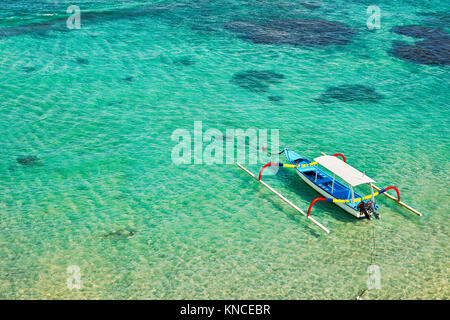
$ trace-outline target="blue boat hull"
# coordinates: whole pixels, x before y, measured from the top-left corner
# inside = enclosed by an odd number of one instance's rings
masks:
[[[316,166],[311,166],[303,168],[296,168],[297,174],[312,188],[326,198],[343,199],[351,199],[351,191],[349,187],[336,180],[335,180],[333,188],[332,185],[333,177],[327,174],[327,173]],[[310,164],[312,161],[302,157],[291,150],[285,149],[285,155],[290,163],[295,165]],[[357,218],[365,218],[365,216],[361,214],[357,208],[356,209],[357,204],[352,205],[351,203],[334,203],[339,207]],[[361,197],[361,195],[355,192],[353,197],[357,198]],[[317,175],[317,181],[316,178],[316,173]]]

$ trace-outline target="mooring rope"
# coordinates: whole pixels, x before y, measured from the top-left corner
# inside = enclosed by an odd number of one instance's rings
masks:
[[[374,255],[376,256],[375,252],[376,250],[375,233],[375,226],[373,223],[372,230],[372,243],[370,263],[372,266],[374,259]]]
[[[271,155],[280,155],[284,153],[286,151],[284,150],[281,151],[277,153],[267,152]]]
[[[375,224],[372,223],[372,241],[370,257],[370,262],[369,266],[373,265],[375,259],[373,258],[377,256],[376,253],[376,249],[375,230]],[[366,288],[361,291],[356,297],[356,300],[361,300],[362,296],[367,293],[370,289],[366,287]]]

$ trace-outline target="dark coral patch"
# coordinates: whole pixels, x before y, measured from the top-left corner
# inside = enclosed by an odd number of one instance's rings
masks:
[[[308,9],[313,10],[321,7],[321,6],[320,2],[316,1],[303,1],[305,2],[301,2],[301,5]]]
[[[450,35],[442,30],[434,28],[421,26],[398,26],[390,30],[396,33],[422,39],[425,40],[411,44],[400,41],[394,41],[393,46],[389,53],[394,56],[400,59],[418,64],[433,65],[450,65]]]
[[[39,158],[35,156],[24,156],[22,157],[18,157],[16,160],[18,163],[24,166],[31,166],[37,164]]]
[[[35,71],[37,69],[34,67],[22,67],[22,70],[27,73],[30,73]]]
[[[52,21],[46,21],[38,23],[31,23],[26,25],[11,27],[0,28],[0,38],[12,37],[24,34],[30,34],[39,36],[43,36],[47,35],[48,31],[58,31],[63,32],[68,30],[65,25],[65,20],[60,19]]]
[[[268,99],[269,101],[276,102],[280,102],[284,100],[285,99],[281,96],[269,96]]]
[[[84,58],[76,58],[76,62],[79,64],[83,65],[87,65],[89,64],[89,60]]]
[[[121,229],[114,231],[103,235],[102,238],[105,239],[109,239],[124,240],[129,238],[135,235],[136,231],[135,230],[127,229]]]
[[[247,70],[247,71],[240,72],[234,75],[231,80],[232,83],[252,92],[259,93],[267,92],[271,84],[279,83],[284,77],[283,75],[272,71]]]
[[[429,39],[417,43],[413,45],[399,41],[394,42],[393,49],[389,52],[393,55],[398,58],[415,63],[429,65],[450,65],[450,39],[441,39],[437,40]]]
[[[190,66],[195,64],[195,61],[190,57],[182,57],[180,58],[173,61],[173,62],[175,65]]]
[[[326,90],[320,97],[317,101],[323,103],[328,103],[333,101],[350,102],[376,102],[383,98],[373,88],[363,85],[343,85],[341,86],[331,87]]]
[[[403,35],[410,36],[410,37],[426,39],[439,38],[444,38],[449,36],[447,33],[440,29],[439,29],[417,25],[412,25],[408,26],[397,26],[392,28],[391,31],[398,34]]]
[[[117,9],[87,12],[83,12],[82,17],[82,24],[103,23],[101,22],[123,19],[128,19],[149,16],[158,16],[176,7],[176,4],[171,7],[166,6],[162,6],[158,4],[152,4],[148,5],[145,5],[122,9]],[[21,35],[23,34],[42,35],[48,36],[48,31],[66,32],[70,31],[72,32],[76,29],[67,29],[67,18],[59,18],[36,23],[32,23],[19,26],[0,28],[0,39],[3,38]]]
[[[416,43],[412,45],[401,41],[395,41],[391,50],[390,49],[390,54],[403,60],[419,64],[432,65],[450,65],[450,37],[445,38],[438,38],[428,39]]]
[[[271,20],[265,24],[257,24],[239,21],[228,23],[225,28],[237,34],[245,40],[260,44],[288,45],[297,46],[318,47],[332,45],[344,45],[350,42],[352,38],[356,35],[356,31],[344,24],[325,20],[321,20],[285,19]]]

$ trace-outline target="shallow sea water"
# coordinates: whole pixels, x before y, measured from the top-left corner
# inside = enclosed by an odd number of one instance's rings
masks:
[[[449,4],[441,1],[376,1],[382,12],[381,29],[371,33],[366,26],[366,9],[372,1],[321,1],[322,6],[312,11],[297,1],[77,1],[82,10],[82,30],[65,29],[66,8],[72,3],[64,1],[4,1],[0,5],[0,258],[0,298],[7,299],[210,299],[354,299],[366,286],[370,261],[381,269],[381,290],[368,290],[363,299],[446,299],[450,298],[448,233],[449,165],[449,66],[420,65],[401,60],[388,53],[395,39],[412,43],[418,40],[389,32],[393,26],[416,24],[448,28]],[[311,159],[323,153],[344,152],[350,164],[365,171],[382,186],[398,185],[404,201],[425,214],[420,218],[384,198],[379,198],[381,221],[358,221],[327,202],[315,205],[312,215],[332,231],[326,235],[233,165],[173,165],[171,133],[177,129],[193,130],[194,121],[202,121],[205,128],[280,129],[280,143]],[[313,47],[255,44],[224,28],[230,21],[266,22],[275,18],[324,19],[344,23],[358,31],[356,37],[346,46]],[[303,209],[317,196],[288,168],[264,179]],[[330,87],[355,84],[370,87],[383,97],[379,102],[335,101],[323,104],[316,100]],[[235,74],[249,70],[270,70],[284,76],[281,81],[271,84],[266,92],[251,92],[231,81]],[[68,265],[80,266],[82,289],[70,290],[66,287]],[[26,156],[39,157],[34,165],[22,165],[15,159]],[[282,101],[270,101],[269,96],[282,96]],[[246,165],[255,173],[260,165]]]

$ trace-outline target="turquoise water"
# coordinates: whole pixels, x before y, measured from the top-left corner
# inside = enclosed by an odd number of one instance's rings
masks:
[[[363,299],[446,299],[450,298],[448,234],[449,66],[418,64],[402,60],[388,53],[396,39],[411,43],[418,39],[389,32],[392,27],[402,25],[423,25],[448,29],[450,4],[439,1],[376,1],[382,12],[381,29],[371,32],[366,28],[366,9],[372,1],[321,1],[321,7],[310,9],[298,1],[76,1],[82,11],[82,30],[65,29],[66,9],[71,3],[64,1],[2,1],[0,12],[0,160],[0,299],[113,299],[225,299],[354,299],[366,286],[368,265],[377,264],[381,271],[381,289],[366,292]],[[280,143],[312,159],[324,152],[343,152],[350,164],[365,171],[382,186],[398,185],[404,201],[425,214],[420,218],[384,198],[379,198],[381,221],[358,221],[327,202],[315,205],[312,215],[332,231],[326,235],[233,165],[174,165],[170,155],[175,144],[170,137],[175,129],[193,130],[194,121],[202,121],[204,128],[279,129]],[[357,32],[347,45],[316,47],[254,43],[223,27],[233,21],[261,23],[280,18],[329,20],[346,24]],[[316,195],[288,168],[264,180],[305,210]],[[232,81],[234,75],[249,70],[269,70],[284,76],[263,92],[249,91]],[[322,103],[317,100],[329,87],[358,84],[371,88],[383,98],[376,101],[349,98]],[[70,290],[66,286],[69,265],[80,266],[82,288]],[[36,156],[31,163],[17,162],[18,157]],[[262,165],[246,165],[255,173]],[[269,96],[283,97],[281,101],[270,101]]]

